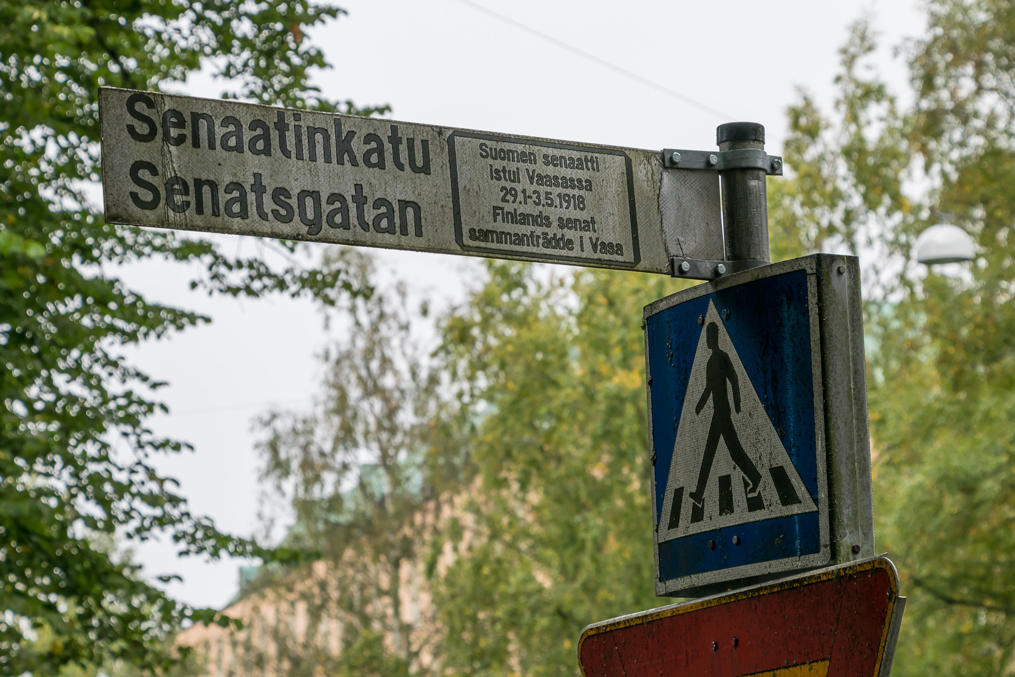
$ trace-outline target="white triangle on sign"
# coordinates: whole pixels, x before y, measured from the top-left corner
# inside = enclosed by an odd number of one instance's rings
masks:
[[[709,530],[784,516],[816,511],[817,507],[802,481],[751,382],[714,304],[710,301],[692,365],[678,426],[657,533],[659,543]],[[711,464],[705,458],[710,447],[712,452]]]

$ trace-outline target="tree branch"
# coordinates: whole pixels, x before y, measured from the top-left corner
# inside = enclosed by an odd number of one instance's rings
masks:
[[[928,592],[936,599],[942,602],[950,605],[971,607],[991,611],[1000,612],[1006,614],[1015,614],[1015,607],[986,603],[978,602],[971,600],[958,598],[943,592],[932,586],[922,578],[913,575],[911,579],[914,584]]]
[[[106,52],[119,67],[121,76],[125,85],[131,89],[141,89],[134,81],[119,52],[106,42],[93,13],[89,18],[88,25],[93,29],[96,41],[100,48]]]

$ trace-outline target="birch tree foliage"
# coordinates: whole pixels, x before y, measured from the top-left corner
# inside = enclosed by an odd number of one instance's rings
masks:
[[[444,628],[439,649],[444,674],[508,675],[572,675],[576,669],[576,644],[581,628],[594,621],[659,605],[653,589],[652,526],[642,324],[642,307],[683,284],[663,277],[604,271],[548,274],[546,269],[491,262],[488,280],[458,313],[444,321],[445,350],[454,382],[469,384],[459,400],[475,428],[463,450],[464,464],[474,479],[461,515],[437,535],[430,562],[439,620]],[[455,555],[449,561],[439,558],[447,546]]]
[[[327,305],[355,291],[341,270],[298,265],[275,271],[258,258],[239,258],[222,252],[211,240],[106,224],[87,192],[99,179],[97,90],[103,85],[148,89],[177,85],[201,67],[219,77],[226,95],[270,104],[370,113],[324,97],[310,84],[312,70],[326,66],[322,52],[306,38],[305,31],[342,13],[336,6],[300,0],[279,4],[224,0],[26,1],[0,3],[0,280],[0,673],[55,674],[61,667],[124,660],[155,668],[166,661],[160,639],[181,622],[210,616],[168,599],[159,589],[139,580],[136,568],[98,545],[114,534],[128,543],[168,533],[183,554],[269,556],[254,543],[222,533],[207,518],[190,512],[174,481],[155,470],[154,458],[186,450],[186,443],[154,434],[147,420],[163,408],[155,393],[163,384],[124,359],[124,346],[162,337],[209,320],[180,307],[150,302],[118,278],[116,266],[155,258],[199,265],[193,286],[214,293],[253,296],[274,292],[313,295]],[[291,257],[295,244],[273,244]]]
[[[900,48],[910,73],[911,92],[892,92],[872,64],[878,39],[862,21],[843,50],[835,108],[826,114],[806,94],[790,111],[790,136],[785,153],[792,172],[787,182],[774,184],[773,216],[785,254],[817,249],[830,240],[848,243],[865,264],[865,322],[878,548],[889,552],[899,567],[908,604],[895,664],[898,674],[1012,674],[1015,639],[1015,541],[1011,527],[1015,512],[1015,309],[1012,298],[1015,269],[1015,203],[1011,193],[1015,172],[1015,11],[1007,2],[938,0],[927,3],[927,30]],[[957,273],[916,264],[913,246],[920,231],[942,220],[960,225],[976,240],[978,259]]]
[[[447,385],[431,353],[434,336],[427,336],[424,319],[410,300],[406,285],[375,282],[380,276],[370,256],[345,249],[343,266],[362,289],[374,290],[370,295],[347,299],[328,318],[333,335],[320,354],[325,379],[310,412],[270,412],[259,420],[262,478],[291,514],[292,523],[285,541],[286,546],[318,553],[315,564],[266,572],[261,583],[266,589],[290,591],[307,611],[308,625],[301,635],[291,634],[291,622],[262,646],[254,646],[240,657],[251,671],[266,664],[295,677],[320,674],[377,676],[426,674],[422,656],[431,652],[437,631],[430,607],[420,599],[422,563],[441,490],[450,488],[440,483],[446,464],[442,420],[446,415]],[[317,628],[323,624],[337,624],[342,628],[338,641],[319,641]],[[313,577],[314,566],[323,567],[324,577]]]

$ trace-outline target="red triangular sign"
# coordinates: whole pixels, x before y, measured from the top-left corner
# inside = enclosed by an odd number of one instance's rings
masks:
[[[898,576],[890,560],[881,557],[727,594],[638,613],[591,625],[582,632],[578,648],[579,663],[584,677],[641,676],[656,675],[724,677],[847,677],[887,675],[905,599],[898,596]]]

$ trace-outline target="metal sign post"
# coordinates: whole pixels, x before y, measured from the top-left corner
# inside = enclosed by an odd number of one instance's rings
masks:
[[[767,155],[764,150],[764,127],[758,123],[737,122],[720,125],[716,131],[720,152],[667,149],[663,153],[665,167],[673,169],[717,171],[721,178],[725,258],[715,261],[695,259],[693,254],[687,253],[672,259],[672,274],[677,277],[706,280],[768,264],[770,260],[768,233],[766,175],[782,175],[782,158]]]

